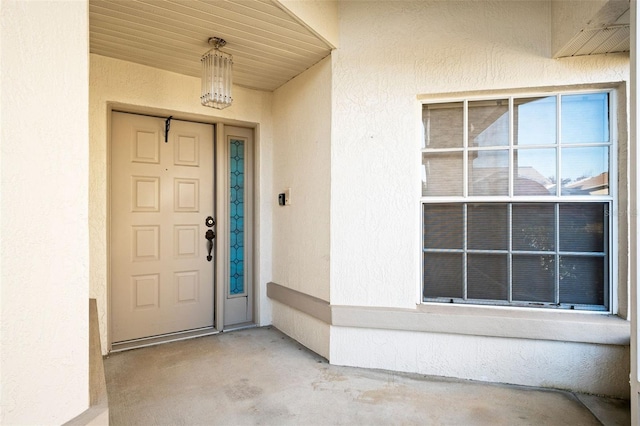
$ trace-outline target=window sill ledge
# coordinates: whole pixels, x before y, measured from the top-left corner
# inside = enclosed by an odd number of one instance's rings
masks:
[[[630,322],[613,315],[585,312],[548,311],[539,309],[507,308],[430,304],[422,304],[413,309],[374,307],[344,306],[331,305],[332,326],[396,330],[512,338],[629,346],[630,342]]]

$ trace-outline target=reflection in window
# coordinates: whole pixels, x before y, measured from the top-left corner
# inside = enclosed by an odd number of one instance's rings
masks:
[[[423,123],[425,135],[425,139],[424,143],[426,148],[454,148],[463,146],[463,131],[464,127],[463,120],[463,103],[459,102],[457,103],[437,104],[429,106],[425,106],[423,110]]]
[[[469,195],[477,196],[508,195],[508,186],[509,154],[508,150],[491,150],[489,151],[471,151],[469,154]]]
[[[508,100],[497,100],[493,101],[483,101],[469,102],[468,111],[468,119],[469,147],[475,147],[500,146],[508,146],[509,142],[509,115]]]
[[[556,132],[557,126],[556,95],[542,98],[524,98],[514,99],[514,145],[552,145],[556,144]]]
[[[561,97],[562,119],[562,144],[595,143],[609,142],[609,116],[608,109],[609,97],[608,93],[592,93],[594,94],[564,95]]]
[[[423,170],[422,190],[423,196],[431,196],[462,195],[463,187],[462,176],[460,172],[462,168],[463,160],[461,152],[442,152],[438,153],[425,153],[422,158]]]
[[[425,145],[423,152],[423,196],[538,196],[609,195],[609,165],[610,157],[608,92],[587,94],[475,101],[428,105],[424,107]],[[510,131],[509,106],[513,105],[513,132]],[[556,135],[560,115],[562,139],[557,140]],[[465,117],[467,122],[467,139],[459,126],[464,125]],[[466,167],[466,173],[461,172],[462,167]],[[463,152],[468,152],[465,160]],[[466,174],[466,182],[461,181]]]
[[[556,177],[557,173],[556,152],[556,148],[545,148],[543,149],[519,149],[514,152],[514,168],[515,170],[514,195],[526,195],[530,196],[543,195],[554,195],[556,191]]]
[[[598,147],[568,148],[561,150],[562,160],[562,195],[607,195],[609,191],[608,169],[609,170],[608,146],[600,146]]]

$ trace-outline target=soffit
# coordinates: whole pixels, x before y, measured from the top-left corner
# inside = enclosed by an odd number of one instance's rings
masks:
[[[565,57],[624,52],[630,51],[630,9],[629,2],[615,1],[610,1],[601,11],[588,22],[586,26],[557,53],[554,57]]]
[[[200,57],[211,48],[207,42],[209,37],[219,37],[227,40],[227,45],[220,50],[234,55],[234,84],[254,89],[272,91],[330,54],[330,46],[297,19],[270,0],[89,0],[90,38],[90,52],[96,54],[141,64],[190,76],[200,77]]]

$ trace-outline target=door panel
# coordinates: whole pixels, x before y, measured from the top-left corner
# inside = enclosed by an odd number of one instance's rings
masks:
[[[112,118],[111,212],[111,286],[112,341],[117,342],[193,329],[213,326],[214,261],[208,262],[205,218],[214,214],[213,187],[214,166],[213,159],[213,126],[174,120],[171,125],[168,143],[164,143],[164,119],[114,112]]]

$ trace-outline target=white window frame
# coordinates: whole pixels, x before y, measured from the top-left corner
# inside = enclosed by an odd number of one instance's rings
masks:
[[[618,247],[619,224],[618,215],[627,213],[619,191],[618,152],[623,145],[626,150],[626,142],[619,139],[619,120],[624,119],[618,96],[618,87],[614,84],[604,86],[565,88],[536,91],[521,90],[489,92],[485,94],[477,92],[469,95],[429,97],[421,100],[421,118],[424,105],[431,104],[460,102],[464,104],[463,132],[464,147],[456,150],[463,152],[463,196],[420,196],[420,210],[421,236],[424,231],[424,204],[519,203],[554,202],[559,204],[577,202],[609,202],[611,218],[608,229],[608,290],[605,288],[608,310],[599,310],[579,309],[578,312],[616,314],[620,311],[618,306],[620,286],[627,284],[619,282],[619,256],[626,255],[626,250]],[[513,196],[513,171],[514,149],[518,149],[514,144],[513,126],[514,99],[557,96],[557,134],[560,138],[559,128],[561,121],[561,96],[600,93],[609,94],[609,196],[561,196],[561,184],[558,184],[556,194],[547,196]],[[509,144],[507,148],[509,153],[509,196],[472,196],[468,195],[468,127],[468,102],[480,101],[505,100],[509,100]],[[543,309],[560,312],[567,311],[547,304],[542,305],[527,303],[513,303],[498,304],[494,302],[473,299],[462,302],[458,300],[452,305],[473,306],[485,306],[521,309],[531,308],[535,310]],[[424,297],[424,238],[420,237],[420,304],[428,305],[451,304],[439,299],[428,299]],[[420,153],[439,151],[425,147],[425,129],[423,128]],[[561,157],[557,156],[557,180],[561,179]],[[581,144],[571,144],[576,147]]]

